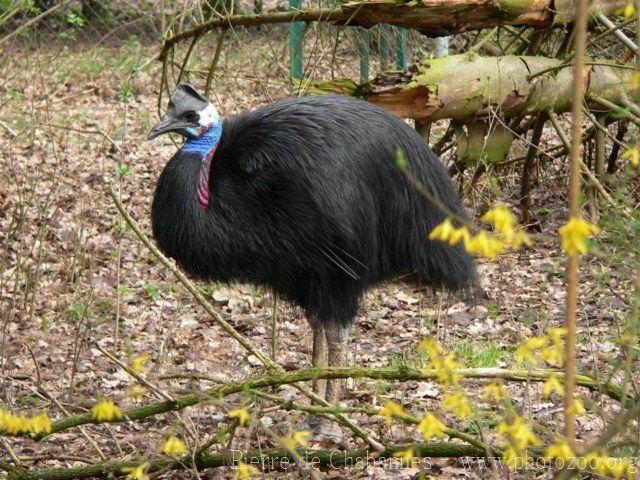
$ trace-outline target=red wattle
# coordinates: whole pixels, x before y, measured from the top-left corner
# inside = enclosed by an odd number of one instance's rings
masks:
[[[211,193],[209,183],[209,179],[211,162],[215,152],[214,148],[202,161],[199,168],[199,179],[197,187],[197,196],[198,202],[204,207],[208,207]]]

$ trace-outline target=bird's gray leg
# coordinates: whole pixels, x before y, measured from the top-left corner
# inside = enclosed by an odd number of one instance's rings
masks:
[[[337,324],[330,324],[325,326],[325,333],[327,342],[328,358],[328,366],[333,367],[346,366],[347,343],[348,327]],[[327,379],[326,400],[331,404],[337,404],[341,399],[341,395],[343,379]]]
[[[323,322],[315,318],[307,317],[313,333],[312,348],[312,366],[315,368],[324,368],[327,364],[327,349],[325,331]],[[315,415],[311,415],[306,423],[299,427],[303,430],[308,429],[320,434],[322,419]],[[312,386],[313,392],[324,400],[326,393],[326,379],[312,379]]]
[[[314,368],[327,366],[327,350],[325,332],[324,327],[321,322],[316,320],[311,322],[310,322],[313,332],[312,359],[312,364]],[[326,392],[326,380],[322,379],[314,379],[312,382],[313,392],[324,399]]]
[[[324,329],[327,345],[327,366],[331,367],[338,366],[343,366],[346,362],[346,349],[348,328],[335,324],[325,324]],[[314,432],[322,437],[327,438],[340,444],[343,438],[340,426],[329,418],[320,416],[315,418],[312,427]],[[343,379],[328,379],[326,382],[326,393],[325,398],[329,404],[336,404],[340,401]]]

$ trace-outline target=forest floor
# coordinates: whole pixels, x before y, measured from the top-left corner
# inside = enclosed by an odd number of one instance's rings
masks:
[[[48,410],[53,419],[91,407],[98,398],[112,398],[126,408],[140,404],[127,393],[136,382],[96,348],[100,346],[125,362],[145,353],[153,357],[146,378],[171,396],[212,383],[194,377],[208,374],[220,380],[235,380],[261,374],[260,364],[217,327],[180,284],[122,224],[116,209],[106,192],[109,180],[116,184],[125,206],[148,234],[151,198],[158,175],[176,148],[167,136],[148,142],[145,137],[157,117],[158,65],[130,75],[143,53],[138,44],[86,53],[81,50],[14,50],[0,108],[1,169],[0,192],[0,309],[3,325],[0,349],[0,390],[5,407],[17,410]],[[533,235],[534,245],[494,261],[478,261],[483,284],[491,299],[473,307],[445,295],[420,292],[400,283],[381,284],[366,294],[349,339],[349,364],[367,367],[424,365],[415,347],[425,336],[434,336],[466,366],[516,368],[515,349],[523,339],[563,325],[565,298],[565,260],[554,232],[566,217],[567,162],[559,161],[541,167],[533,201],[543,233]],[[623,356],[617,339],[625,327],[630,303],[630,246],[609,237],[596,240],[595,254],[584,257],[580,267],[578,350],[578,370],[608,380]],[[300,309],[273,299],[270,292],[247,285],[207,285],[206,292],[225,318],[263,352],[270,352],[272,315],[277,311],[276,360],[288,370],[309,366],[312,335]],[[167,434],[186,436],[175,415],[164,413],[142,422],[85,427],[87,433],[106,456],[151,459]],[[80,430],[72,429],[39,441],[9,438],[0,443],[0,459],[15,455],[33,467],[82,465],[99,458]],[[438,410],[442,389],[436,382],[396,382],[357,380],[349,382],[344,404],[379,406],[392,399],[416,414]],[[562,429],[562,403],[560,397],[542,398],[540,384],[516,383],[507,385],[515,409],[535,421],[537,434],[547,443]],[[518,169],[490,171],[470,192],[465,182],[465,202],[478,216],[498,199],[515,206],[518,193]],[[215,92],[224,115],[268,102],[252,77],[253,66],[238,69],[248,80],[216,81]],[[186,409],[180,417],[203,442],[225,423],[224,409],[243,404],[241,395]],[[621,406],[604,396],[577,389],[588,413],[578,419],[578,438],[583,443],[599,434]],[[445,415],[446,424],[475,435],[480,424],[489,442],[500,443],[494,428],[500,417],[497,406],[482,400],[482,389],[488,381],[465,381],[463,386],[479,411],[477,426]],[[495,477],[481,462],[430,458],[421,465],[434,478],[479,479]],[[419,468],[401,468],[392,462],[372,464],[363,469],[327,469],[322,478],[414,479]],[[350,417],[368,431],[396,443],[420,439],[416,429],[395,423],[389,428],[381,417],[357,414]],[[258,421],[284,434],[305,419],[306,415],[271,409]],[[272,443],[259,428],[240,429],[233,442],[234,448],[267,447]],[[233,478],[231,468],[201,472],[200,478]],[[522,471],[523,478],[548,478],[548,469]],[[294,478],[299,473],[272,471],[264,478]],[[277,62],[265,67],[264,78],[279,74]],[[303,401],[291,387],[282,387],[281,395]],[[276,99],[286,96],[286,87],[271,91]],[[195,478],[188,472],[161,478]],[[348,444],[363,447],[345,431]],[[190,379],[167,379],[178,374]],[[149,393],[141,402],[153,401]],[[45,398],[57,399],[58,407]]]

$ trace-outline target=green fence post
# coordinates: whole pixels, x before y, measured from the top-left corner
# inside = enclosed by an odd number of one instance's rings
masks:
[[[390,43],[391,29],[388,24],[379,24],[379,37],[378,42],[381,70],[385,71],[389,69],[390,59]]]
[[[289,49],[290,53],[290,77],[298,79],[302,79],[303,61],[302,57],[303,53],[303,46],[304,22],[292,22],[290,29]],[[294,11],[300,9],[301,0],[289,0],[289,10]]]
[[[368,29],[358,28],[359,44],[360,73],[360,82],[363,83],[367,82],[369,79],[370,51],[370,33]]]
[[[405,28],[396,28],[396,69],[400,70],[404,70],[406,68],[407,60],[407,48],[409,31]]]

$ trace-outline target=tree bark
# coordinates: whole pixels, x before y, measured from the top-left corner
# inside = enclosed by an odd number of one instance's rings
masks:
[[[573,73],[572,65],[557,59],[532,56],[509,56],[493,57],[469,56],[465,54],[435,59],[427,59],[402,72],[380,74],[368,84],[358,85],[349,80],[341,79],[331,82],[311,82],[309,91],[316,93],[348,93],[363,98],[388,110],[399,117],[431,122],[442,119],[452,119],[464,121],[487,118],[499,112],[508,118],[520,115],[538,114],[550,109],[559,113],[568,111],[571,105]],[[594,58],[587,61],[585,96],[595,110],[606,111],[602,99],[614,104],[621,105],[627,95],[631,101],[640,102],[640,88],[632,86],[631,75],[635,70],[632,64],[625,66],[614,65],[608,60]]]
[[[500,25],[530,26],[540,28],[545,28],[571,23],[574,14],[573,2],[569,0],[426,0],[419,2],[407,2],[395,0],[379,0],[375,1],[352,1],[337,8],[309,9],[294,11],[247,15],[233,15],[208,21],[178,33],[167,39],[158,58],[163,61],[171,46],[180,41],[216,28],[234,26],[255,26],[263,24],[321,21],[369,28],[384,23],[416,30],[426,35],[438,37],[475,29],[489,28]],[[593,3],[590,12],[592,17],[602,13],[609,14],[626,4],[626,0],[601,0]]]

